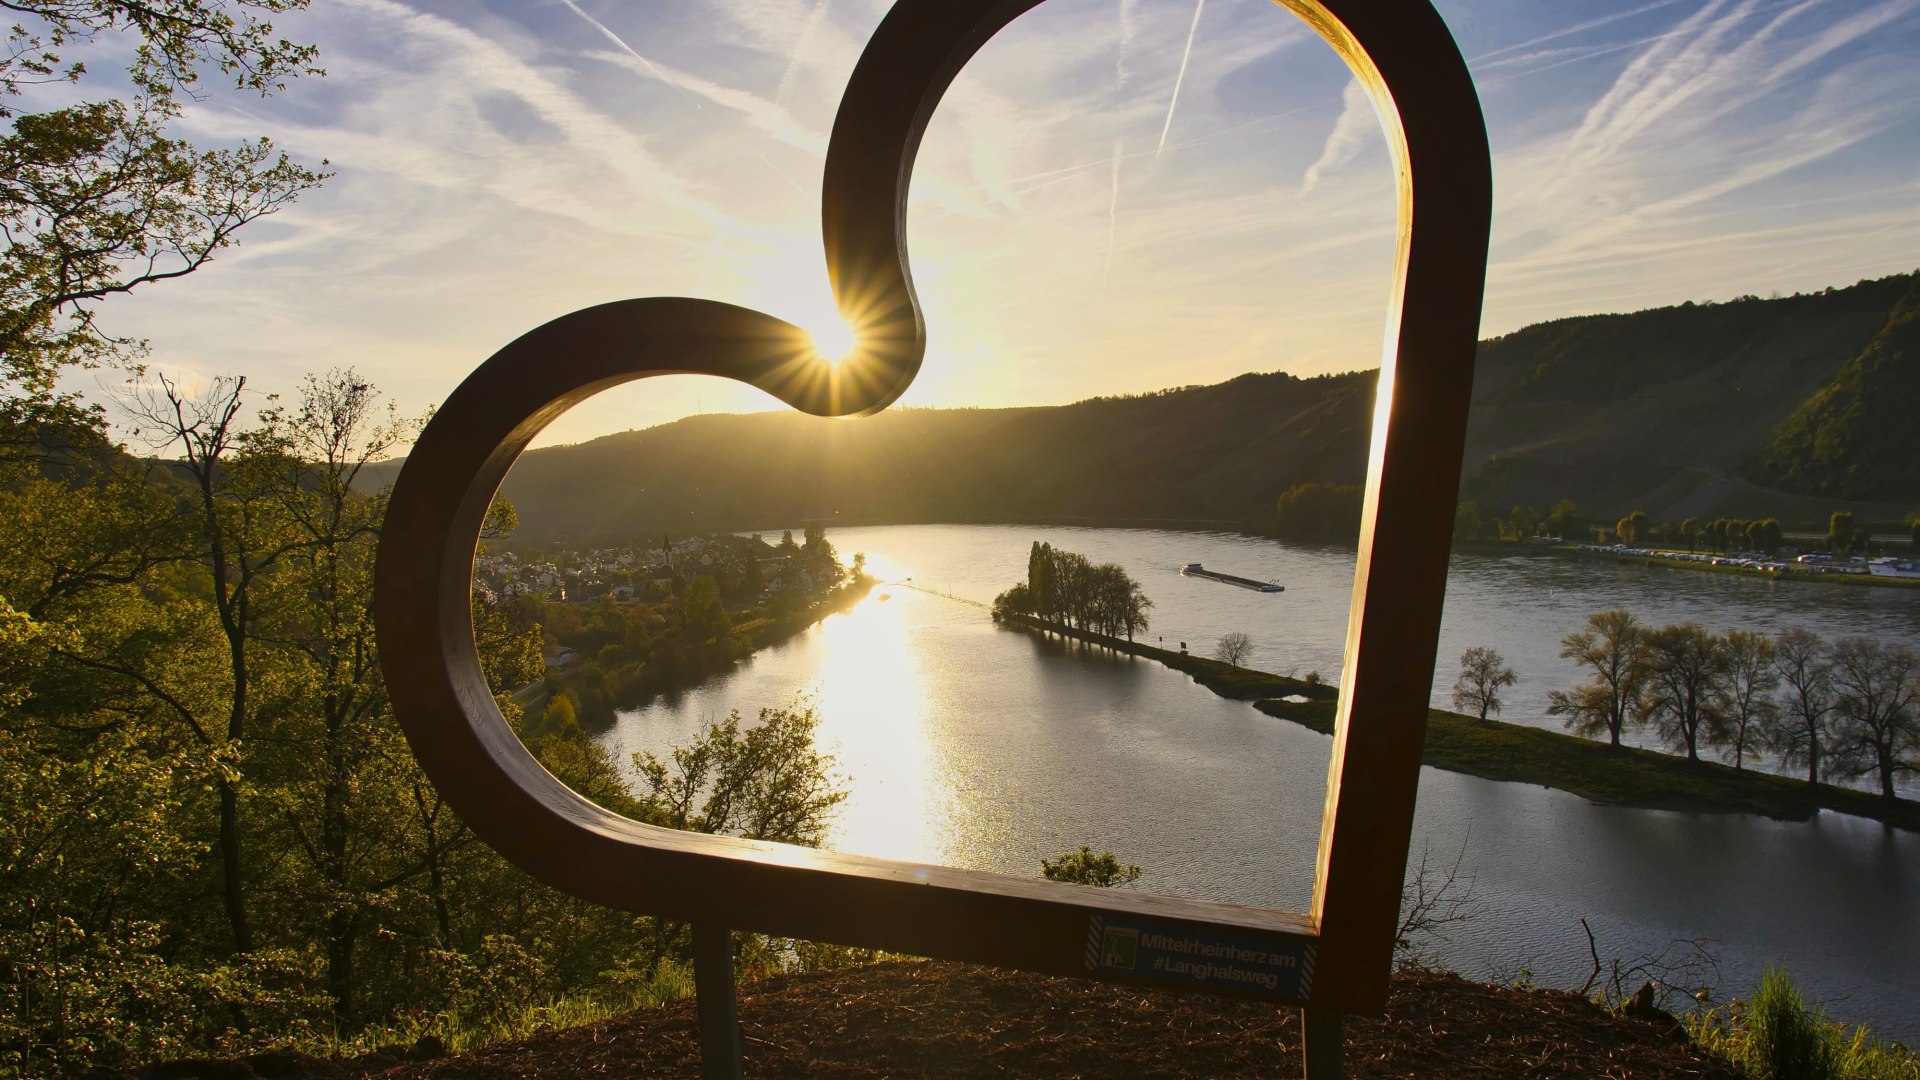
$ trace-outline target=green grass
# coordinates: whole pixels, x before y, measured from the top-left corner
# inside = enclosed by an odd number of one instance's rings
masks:
[[[1619,748],[1553,731],[1430,709],[1422,760],[1430,766],[1493,780],[1534,784],[1564,790],[1596,802],[1649,809],[1748,813],[1787,820],[1807,820],[1821,808],[1853,814],[1920,831],[1920,803],[1904,799],[1888,800],[1869,793],[1706,762],[1690,762],[1678,756],[1629,747]],[[1332,735],[1335,711],[1334,701],[1292,702],[1264,699],[1255,703],[1262,712]]]
[[[1920,1057],[1902,1047],[1873,1040],[1865,1028],[1852,1029],[1828,1019],[1820,1009],[1807,1005],[1787,975],[1778,969],[1766,971],[1750,1002],[1737,1001],[1686,1020],[1689,1033],[1697,1043],[1744,1067],[1757,1080],[1920,1080]]]

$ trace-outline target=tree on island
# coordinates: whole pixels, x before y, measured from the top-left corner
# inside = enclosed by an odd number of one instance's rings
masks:
[[[1134,635],[1149,628],[1148,610],[1153,604],[1136,581],[1118,564],[1094,564],[1084,556],[1037,543],[1030,549],[1027,581],[1018,583],[995,598],[993,609],[996,614],[1011,613],[1069,625],[1076,630],[1112,637],[1125,636],[1130,643]]]
[[[1804,628],[1794,627],[1783,632],[1774,639],[1774,664],[1784,688],[1767,730],[1767,745],[1786,766],[1806,765],[1808,783],[1817,783],[1827,763],[1823,751],[1828,742],[1833,700],[1832,671],[1826,644],[1818,635]]]
[[[1501,710],[1502,702],[1498,694],[1502,688],[1516,684],[1516,675],[1497,651],[1488,647],[1475,646],[1467,649],[1460,658],[1461,671],[1452,690],[1452,702],[1456,708],[1475,714],[1482,720]]]
[[[1756,752],[1768,744],[1770,732],[1775,729],[1778,706],[1773,696],[1781,679],[1775,665],[1775,644],[1766,634],[1735,629],[1724,635],[1726,674],[1719,711],[1722,718],[1720,744],[1733,752],[1736,771],[1742,769],[1747,755]]]
[[[1725,641],[1692,622],[1663,627],[1647,636],[1645,648],[1646,680],[1640,703],[1641,714],[1671,748],[1685,750],[1689,762],[1699,762],[1699,747],[1722,738],[1720,700],[1729,668]]]
[[[1830,654],[1835,715],[1838,729],[1833,747],[1836,770],[1850,777],[1877,777],[1883,798],[1895,799],[1895,777],[1920,772],[1920,700],[1920,655],[1905,645],[1884,643],[1871,638],[1849,637],[1836,642]]]
[[[1560,655],[1592,670],[1592,680],[1572,691],[1550,691],[1548,714],[1565,717],[1565,727],[1579,735],[1593,738],[1605,731],[1612,747],[1619,748],[1623,729],[1636,718],[1635,706],[1646,677],[1646,631],[1629,611],[1618,609],[1590,614],[1587,629],[1563,637]]]
[[[1239,667],[1250,657],[1254,643],[1249,635],[1241,631],[1232,631],[1225,634],[1220,638],[1213,651],[1214,658],[1226,664]]]

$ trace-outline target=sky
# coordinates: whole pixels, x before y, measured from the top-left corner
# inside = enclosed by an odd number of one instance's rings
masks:
[[[109,329],[149,339],[151,367],[190,380],[240,373],[265,391],[292,391],[303,373],[352,366],[413,413],[437,403],[494,350],[550,318],[617,298],[678,294],[730,301],[811,326],[833,317],[818,234],[820,168],[842,87],[887,0],[318,0],[277,23],[286,36],[318,43],[327,72],[268,100],[212,93],[189,109],[179,133],[209,146],[267,134],[303,161],[327,160],[335,176],[292,208],[246,228],[240,245],[189,278],[144,289],[103,309]],[[1392,266],[1395,213],[1387,148],[1370,105],[1329,47],[1271,0],[1050,0],[1002,31],[961,74],[934,117],[913,174],[907,235],[929,330],[928,361],[902,404],[946,407],[1051,404],[1281,370],[1307,375],[1377,366]],[[1483,337],[1561,316],[1825,288],[1920,265],[1920,0],[1436,0],[1475,76],[1493,144],[1496,199]],[[772,409],[773,399],[733,383],[685,376],[646,380],[599,395],[556,421],[539,442],[571,443],[696,413]]]

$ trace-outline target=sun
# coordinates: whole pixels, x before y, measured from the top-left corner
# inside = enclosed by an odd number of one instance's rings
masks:
[[[836,318],[815,321],[808,331],[815,353],[830,365],[837,367],[857,353],[860,345],[858,334],[852,327],[843,321]]]

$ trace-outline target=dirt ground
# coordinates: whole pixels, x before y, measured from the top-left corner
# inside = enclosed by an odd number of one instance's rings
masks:
[[[1296,1010],[1175,991],[1149,990],[943,963],[893,962],[825,973],[775,978],[743,988],[739,1008],[747,1077],[1058,1077],[1141,1078],[1299,1077],[1301,1024]],[[1385,1018],[1347,1018],[1345,1056],[1349,1077],[1538,1078],[1739,1077],[1740,1071],[1644,1021],[1618,1018],[1569,992],[1516,990],[1471,982],[1449,974],[1417,973],[1399,977]],[[700,1072],[693,1002],[689,1001],[462,1056],[422,1062],[367,1060],[321,1066],[308,1075],[450,1078],[694,1077]],[[302,1074],[264,1062],[226,1075]]]

